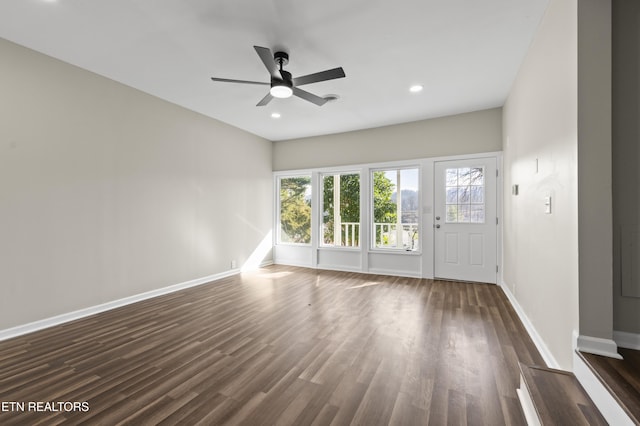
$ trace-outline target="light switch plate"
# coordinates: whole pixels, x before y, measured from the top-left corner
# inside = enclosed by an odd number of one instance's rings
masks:
[[[551,207],[551,203],[552,201],[551,196],[547,196],[544,198],[545,214],[551,214],[552,210]]]

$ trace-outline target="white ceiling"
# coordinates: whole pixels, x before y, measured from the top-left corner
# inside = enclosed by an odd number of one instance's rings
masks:
[[[149,0],[1,0],[0,5],[0,37],[44,53],[271,140],[281,140],[375,127],[495,107],[503,104],[546,6],[547,0]],[[319,95],[338,94],[340,99],[320,107],[298,98],[275,99],[265,107],[254,106],[267,92],[268,86],[247,85],[212,82],[210,76],[269,82],[269,75],[253,48],[254,44],[290,53],[290,62],[286,68],[294,77],[342,66],[347,78],[307,85],[303,89]],[[412,95],[408,90],[412,84],[423,84],[423,92]],[[271,112],[279,112],[283,117],[272,120]]]

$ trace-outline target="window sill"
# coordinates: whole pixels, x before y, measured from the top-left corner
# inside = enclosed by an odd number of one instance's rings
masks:
[[[373,248],[368,250],[368,253],[379,254],[391,254],[400,255],[417,256],[421,256],[422,254],[421,250],[411,251],[395,249]]]
[[[338,246],[330,246],[326,245],[324,246],[319,246],[318,249],[323,250],[348,251],[361,251],[361,247]]]

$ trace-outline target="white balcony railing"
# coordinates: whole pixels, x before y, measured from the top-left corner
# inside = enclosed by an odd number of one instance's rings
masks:
[[[419,250],[418,227],[418,223],[405,223],[401,225],[402,227],[398,233],[398,223],[374,223],[375,248],[393,248],[410,251]],[[338,245],[348,247],[359,247],[360,224],[356,222],[341,222],[341,232],[340,239],[335,242]],[[401,245],[397,245],[400,239]]]
[[[341,245],[349,247],[359,247],[360,224],[353,222],[341,222]]]
[[[397,223],[374,223],[375,248],[393,248],[411,251],[419,250],[418,227],[417,223],[402,223],[400,230]],[[401,245],[397,243],[401,240]]]

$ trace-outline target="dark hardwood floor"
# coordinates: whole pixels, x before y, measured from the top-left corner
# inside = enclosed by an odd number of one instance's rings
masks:
[[[601,381],[610,391],[611,393],[635,424],[640,424],[640,351],[619,347],[618,351],[622,356],[623,360],[581,352],[579,353]]]
[[[545,425],[598,426],[607,426],[606,421],[573,373],[561,370],[532,366],[521,365],[520,366],[527,393],[529,394],[535,408],[540,424]]]
[[[0,425],[72,424],[297,425],[452,425],[459,424],[492,425],[525,423],[516,393],[519,382],[519,364],[545,365],[503,292],[496,285],[448,282],[274,266],[134,304],[0,343],[0,402],[4,402]],[[74,412],[66,402],[88,403]],[[6,402],[24,403],[24,409],[8,406]]]

